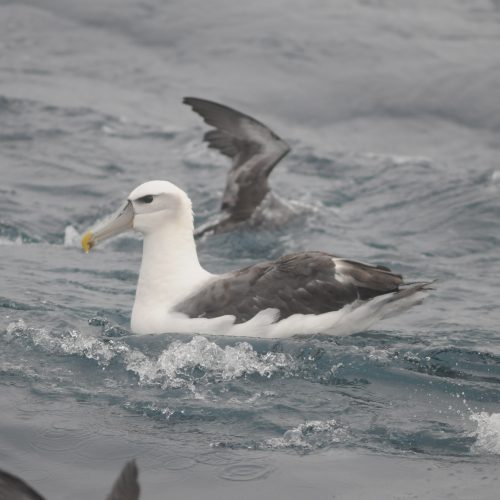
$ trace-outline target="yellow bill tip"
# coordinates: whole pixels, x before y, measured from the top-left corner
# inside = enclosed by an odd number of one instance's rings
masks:
[[[82,238],[81,245],[82,243],[82,247],[85,252],[85,253],[89,253],[93,245],[93,240],[92,242],[93,235],[92,231],[87,231]]]

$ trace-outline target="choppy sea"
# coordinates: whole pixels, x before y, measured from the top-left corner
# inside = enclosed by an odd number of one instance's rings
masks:
[[[497,499],[500,482],[500,9],[499,1],[285,0],[251,2],[163,0],[0,0],[0,467],[18,474],[50,499],[103,498],[125,460],[137,458],[144,500],[177,498],[370,499]],[[79,247],[77,235],[117,208],[136,185],[151,179],[169,179],[190,193],[199,225],[217,213],[228,167],[226,160],[202,145],[203,123],[180,100],[187,94],[232,105],[269,125],[294,148],[277,168],[270,179],[277,195],[308,208],[288,225],[245,229],[204,239],[199,245],[200,260],[210,271],[221,272],[297,250],[320,250],[388,266],[412,280],[436,280],[435,290],[422,305],[371,330],[345,337],[300,337],[280,341],[192,335],[133,336],[128,330],[142,243],[132,234],[116,239],[86,256]]]

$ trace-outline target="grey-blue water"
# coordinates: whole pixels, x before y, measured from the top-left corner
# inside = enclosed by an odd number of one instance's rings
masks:
[[[194,498],[353,499],[425,498],[498,499],[500,440],[500,63],[500,3],[485,1],[297,1],[73,0],[0,1],[0,467],[20,475],[50,499],[103,498],[126,459],[138,458],[144,499]],[[312,337],[277,341],[177,335],[132,336],[127,331],[141,252],[140,240],[130,234],[85,255],[78,246],[78,234],[118,207],[133,187],[149,179],[170,179],[191,194],[198,224],[217,213],[228,163],[201,143],[204,125],[180,100],[186,94],[218,100],[250,114],[273,127],[294,149],[272,175],[272,187],[281,197],[301,202],[308,210],[287,226],[244,230],[206,239],[199,244],[201,262],[211,271],[227,270],[296,250],[321,250],[389,266],[412,280],[437,279],[436,289],[424,304],[367,332],[339,338]]]

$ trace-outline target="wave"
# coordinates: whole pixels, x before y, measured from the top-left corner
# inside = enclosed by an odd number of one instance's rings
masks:
[[[498,392],[489,368],[494,370],[498,360],[495,356],[461,349],[431,347],[432,338],[409,338],[374,332],[341,339],[315,338],[280,341],[209,338],[199,335],[188,338],[178,335],[129,336],[125,330],[114,336],[96,335],[96,331],[80,331],[72,328],[30,327],[21,319],[9,324],[2,335],[2,375],[23,380],[40,396],[63,397],[67,404],[75,397],[98,397],[131,413],[170,426],[180,432],[189,432],[194,426],[203,430],[206,442],[214,446],[235,449],[287,449],[302,453],[316,453],[319,449],[356,446],[386,453],[412,452],[429,455],[465,456],[498,453],[499,439],[498,415],[470,409],[478,399],[497,401]],[[103,318],[93,318],[90,327],[116,334],[115,327]],[[461,370],[449,371],[459,363]]]
[[[95,361],[101,368],[109,367],[114,360],[123,364],[125,369],[137,376],[140,385],[155,385],[164,388],[194,387],[197,383],[205,384],[220,381],[228,381],[252,374],[267,378],[276,373],[286,373],[294,371],[295,365],[292,356],[282,353],[270,353],[258,354],[249,343],[243,342],[221,348],[215,343],[201,336],[196,336],[187,342],[175,341],[157,355],[148,355],[122,341],[112,338],[101,339],[83,334],[75,330],[64,332],[50,332],[46,329],[28,327],[22,319],[16,322],[10,323],[6,330],[6,339],[15,337],[49,353],[59,355],[75,355]]]

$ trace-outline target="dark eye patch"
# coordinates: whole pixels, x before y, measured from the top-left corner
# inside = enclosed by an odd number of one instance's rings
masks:
[[[153,195],[146,195],[144,196],[139,198],[136,200],[142,203],[146,203],[147,204],[152,203],[153,199]]]

